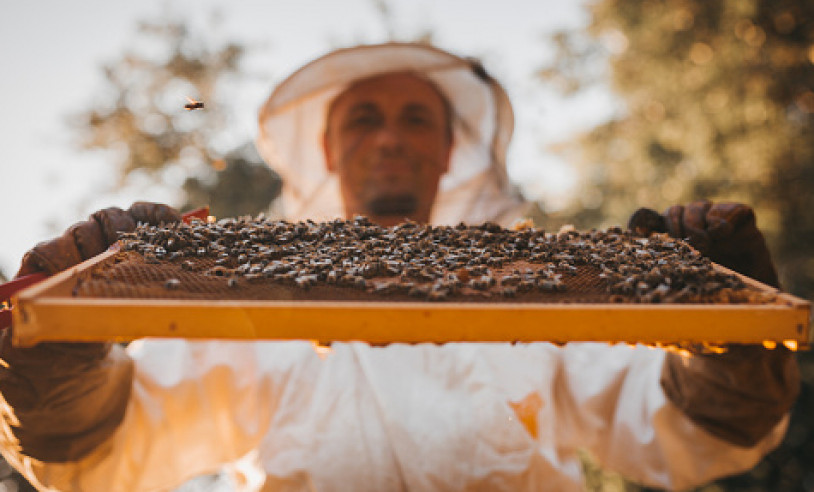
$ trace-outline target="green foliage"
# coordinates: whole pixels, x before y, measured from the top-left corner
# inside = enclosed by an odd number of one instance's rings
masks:
[[[186,196],[186,202],[181,209],[193,209],[205,204],[209,205],[211,214],[217,217],[233,217],[245,215],[255,216],[262,212],[268,212],[269,204],[281,193],[282,179],[263,162],[251,143],[228,154],[220,161],[216,161],[216,172],[214,179],[206,180],[195,177],[187,178],[183,186]]]
[[[216,155],[210,143],[223,130],[226,116],[223,106],[216,103],[217,85],[226,77],[239,75],[239,64],[244,48],[236,43],[212,48],[196,37],[183,22],[141,22],[137,31],[140,51],[131,50],[103,67],[106,86],[94,99],[92,107],[76,116],[74,123],[79,133],[81,147],[88,150],[97,149],[115,150],[120,158],[118,169],[122,180],[135,171],[143,171],[159,180],[161,171],[178,165],[188,173],[209,163]],[[205,109],[201,111],[186,111],[187,96],[205,102]]]
[[[624,100],[627,111],[560,148],[579,167],[581,186],[570,213],[577,224],[584,227],[624,223],[631,212],[642,205],[662,210],[669,205],[701,198],[742,201],[754,206],[777,261],[785,288],[802,296],[814,296],[814,264],[809,251],[814,242],[814,214],[806,213],[814,207],[814,35],[814,3],[801,1],[688,0],[672,2],[655,1],[605,0],[591,4],[591,22],[587,31],[558,33],[554,38],[561,51],[552,65],[541,70],[540,75],[570,93],[600,80],[597,60],[605,56],[613,90]]]
[[[578,168],[581,180],[573,207],[559,214],[558,222],[570,222],[582,228],[624,224],[632,212],[641,206],[662,210],[672,204],[705,198],[717,201],[739,201],[752,205],[769,243],[785,289],[801,297],[814,298],[814,76],[814,3],[806,0],[596,0],[590,6],[590,24],[586,30],[560,32],[552,39],[560,49],[553,62],[539,71],[541,78],[569,95],[606,81],[624,102],[625,112],[558,147]],[[749,473],[712,484],[702,490],[809,490],[814,482],[814,358],[809,352],[798,355],[804,383],[785,443]]]
[[[636,492],[639,487],[626,481],[623,477],[616,473],[604,470],[588,452],[582,450],[578,452],[582,468],[585,485],[585,489],[592,492]]]
[[[186,178],[183,188],[187,195],[184,209],[210,204],[212,212],[224,216],[255,214],[267,209],[280,190],[280,178],[257,158],[250,162],[235,155],[226,158],[214,145],[225,128],[228,116],[226,104],[221,104],[219,99],[224,81],[239,79],[242,75],[240,62],[246,48],[233,42],[213,47],[181,21],[140,22],[137,32],[139,51],[131,50],[104,66],[105,87],[94,100],[91,107],[73,118],[72,127],[79,133],[79,147],[88,150],[103,149],[113,151],[120,187],[132,173],[141,173],[160,183],[173,170],[180,171]],[[185,110],[189,98],[204,103],[202,110]]]

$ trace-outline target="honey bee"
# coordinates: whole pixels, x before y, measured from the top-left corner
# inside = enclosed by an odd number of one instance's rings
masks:
[[[185,97],[189,101],[188,103],[184,105],[184,109],[188,110],[192,110],[203,109],[205,104],[201,101],[196,101],[196,100],[189,97]]]

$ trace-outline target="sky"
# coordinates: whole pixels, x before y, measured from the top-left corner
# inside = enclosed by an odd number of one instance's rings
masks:
[[[244,67],[253,74],[252,80],[241,85],[229,99],[233,116],[227,137],[238,143],[255,137],[256,112],[275,84],[303,64],[337,47],[385,41],[392,34],[403,39],[432,28],[436,45],[460,55],[481,57],[486,68],[504,85],[513,102],[516,116],[515,137],[509,153],[509,175],[528,197],[556,207],[573,191],[575,177],[569,165],[545,148],[601,121],[611,113],[614,102],[608,94],[593,94],[568,101],[542,85],[533,75],[553,53],[545,35],[558,29],[584,26],[588,19],[581,2],[549,0],[407,0],[386,2],[391,11],[389,30],[372,0],[195,0],[142,0],[138,2],[39,0],[27,2],[0,0],[0,137],[0,210],[5,224],[0,233],[0,270],[8,277],[14,274],[25,251],[40,241],[55,237],[71,224],[84,219],[95,210],[110,206],[128,207],[134,200],[177,201],[177,189],[136,184],[113,193],[115,170],[110,154],[78,151],[68,117],[91,105],[104,85],[101,65],[115,60],[126,48],[137,46],[137,21],[182,17],[195,25],[206,26],[214,16],[220,20],[212,35],[217,40],[234,40],[252,46]]]

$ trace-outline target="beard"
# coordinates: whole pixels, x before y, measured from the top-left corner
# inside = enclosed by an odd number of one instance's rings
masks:
[[[370,212],[377,216],[398,216],[402,218],[406,217],[412,214],[416,211],[418,205],[418,201],[415,195],[407,193],[402,194],[383,196],[373,198],[367,202],[367,207]]]
[[[418,207],[418,198],[415,189],[417,185],[417,175],[422,164],[418,159],[407,154],[403,148],[388,150],[384,150],[372,156],[368,162],[369,169],[378,171],[374,172],[367,184],[369,195],[366,201],[367,210],[373,215],[383,217],[395,217],[402,219],[413,214]]]

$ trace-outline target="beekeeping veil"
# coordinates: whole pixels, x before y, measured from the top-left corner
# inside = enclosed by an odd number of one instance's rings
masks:
[[[518,217],[525,208],[518,194],[508,181],[505,166],[505,155],[513,130],[513,114],[510,102],[503,88],[489,76],[478,62],[462,58],[427,45],[404,43],[386,43],[337,50],[305,65],[276,87],[260,111],[257,147],[263,158],[282,176],[284,183],[282,195],[285,217],[291,220],[311,219],[324,220],[344,215],[337,178],[327,170],[322,143],[328,109],[333,99],[353,83],[371,77],[393,72],[412,72],[433,82],[452,106],[454,141],[449,170],[442,178],[431,219],[434,224],[455,224],[461,221],[473,223],[491,220],[506,224]]]

